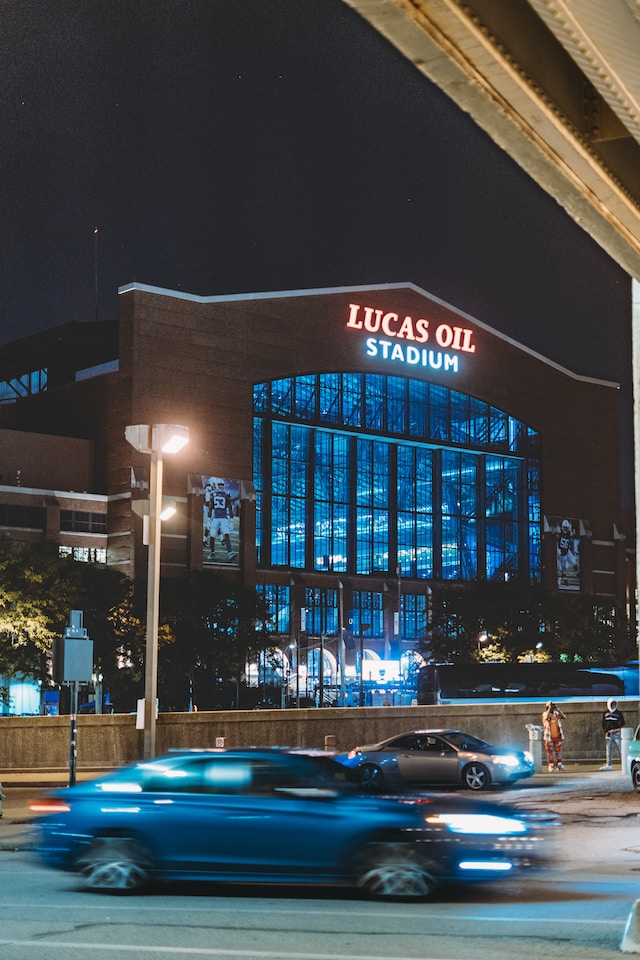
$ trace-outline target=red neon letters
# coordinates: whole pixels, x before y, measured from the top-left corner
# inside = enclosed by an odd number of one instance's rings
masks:
[[[364,331],[371,334],[382,334],[388,338],[409,340],[418,343],[427,343],[430,339],[429,320],[421,318],[415,320],[410,316],[405,316],[403,320],[398,313],[384,311],[371,307],[351,303],[346,327]],[[473,329],[441,323],[435,329],[433,336],[435,343],[441,348],[468,353],[475,353],[476,347],[472,341]]]

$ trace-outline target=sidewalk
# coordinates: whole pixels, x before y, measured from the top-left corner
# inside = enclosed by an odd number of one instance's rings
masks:
[[[31,786],[44,789],[54,788],[60,786],[67,786],[69,782],[69,768],[15,768],[0,770],[0,782],[5,788],[5,794],[7,787],[27,787]],[[76,780],[80,781],[95,778],[111,771],[103,767],[89,768],[76,768]],[[113,771],[119,768],[114,767]]]
[[[40,768],[38,769],[13,769],[0,771],[0,779],[6,798],[2,803],[2,816],[0,820],[0,851],[15,851],[21,849],[28,849],[30,826],[33,816],[29,808],[29,802],[40,794],[47,794],[51,789],[69,786],[69,768]],[[106,771],[102,769],[76,769],[76,782],[95,778]]]

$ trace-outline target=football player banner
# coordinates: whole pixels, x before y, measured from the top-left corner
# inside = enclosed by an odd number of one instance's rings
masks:
[[[202,476],[202,487],[204,491],[203,512],[203,563],[211,564],[239,566],[240,488],[240,480],[215,476]]]
[[[580,556],[579,521],[575,519],[559,517],[551,518],[555,528],[556,542],[557,574],[557,585],[559,590],[568,591],[580,591]]]

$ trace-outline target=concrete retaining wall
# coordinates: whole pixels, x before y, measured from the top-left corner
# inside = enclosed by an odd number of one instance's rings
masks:
[[[328,738],[337,751],[344,751],[358,744],[371,743],[412,729],[447,727],[459,728],[498,745],[510,745],[524,749],[530,745],[527,724],[540,725],[541,704],[517,704],[492,705],[355,708],[340,708],[209,712],[160,714],[157,726],[157,753],[161,754],[174,747],[213,747],[217,738],[224,738],[226,747],[279,745],[324,748]],[[70,717],[1,717],[0,722],[0,770],[68,767],[70,754]],[[77,767],[110,768],[137,760],[142,756],[143,732],[136,729],[136,715],[78,716]],[[606,704],[564,704],[565,760],[604,760],[604,742],[599,721]],[[638,722],[638,702],[621,703],[627,725],[635,727]]]

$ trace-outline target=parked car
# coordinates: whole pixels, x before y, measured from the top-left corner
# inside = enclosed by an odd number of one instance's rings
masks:
[[[89,781],[56,790],[29,805],[36,815],[34,849],[42,862],[60,870],[77,872],[85,886],[99,890],[133,891],[154,880],[196,880],[348,886],[379,898],[427,898],[442,881],[486,880],[509,876],[546,859],[547,821],[494,802],[440,795],[409,798],[367,796],[347,781],[347,769],[325,755],[308,755],[299,751],[257,749],[249,750],[202,750],[177,752]]]
[[[407,732],[375,744],[357,746],[346,754],[340,754],[335,758],[352,771],[352,778],[365,790],[372,793],[407,784],[462,785],[474,791],[486,790],[491,784],[508,784],[533,776],[535,767],[533,758],[530,752],[495,746],[462,731],[451,729],[430,729]]]
[[[640,724],[635,730],[633,739],[629,742],[628,755],[628,771],[630,775],[633,786],[636,792],[640,793]]]

